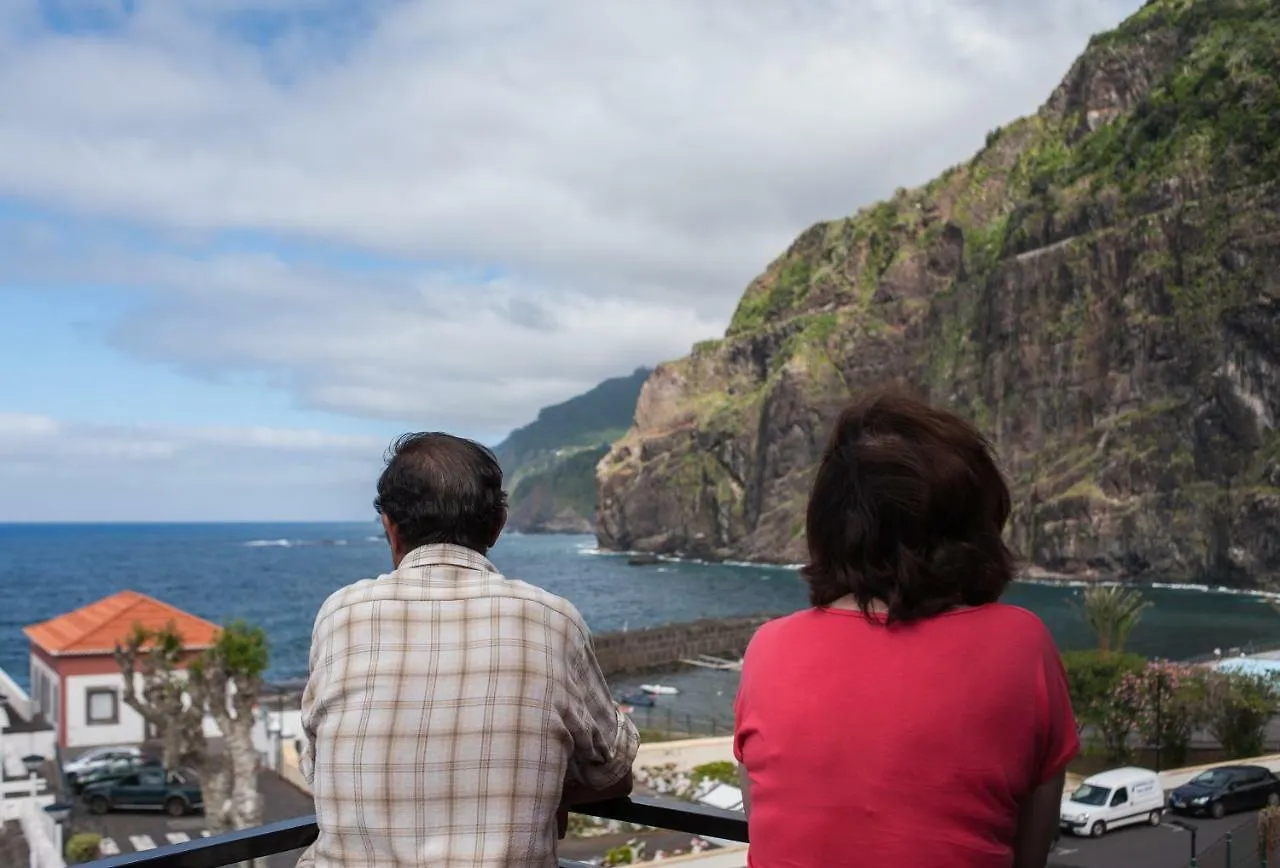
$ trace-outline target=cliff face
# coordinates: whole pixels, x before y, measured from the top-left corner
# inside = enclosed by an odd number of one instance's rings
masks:
[[[591,533],[595,518],[595,467],[611,442],[623,434],[632,420],[638,392],[651,371],[641,368],[627,376],[608,379],[586,392],[564,402],[541,409],[535,421],[514,431],[493,450],[503,469],[509,493],[508,528],[525,533]]]
[[[1115,31],[1095,38],[1039,113],[992,132],[980,154],[920,189],[806,231],[748,287],[723,340],[697,345],[689,357],[659,366],[641,390],[634,426],[598,465],[598,536],[605,547],[791,563],[803,559],[803,512],[810,472],[836,413],[858,390],[894,382],[968,415],[993,439],[1013,485],[1016,505],[1010,540],[1027,560],[1052,570],[1255,584],[1280,584],[1280,49],[1280,7],[1271,0],[1154,0]]]
[[[546,466],[522,476],[510,492],[508,524],[512,529],[527,533],[563,533],[586,534],[592,533],[596,511],[596,494],[594,482],[594,467],[609,449],[608,442],[595,447],[564,450],[550,459]]]

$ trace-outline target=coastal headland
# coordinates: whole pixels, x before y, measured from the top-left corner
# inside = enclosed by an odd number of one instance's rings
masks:
[[[834,418],[854,394],[891,384],[963,413],[984,431],[1001,457],[1014,494],[1009,542],[1033,565],[1058,573],[1268,589],[1280,586],[1280,274],[1279,87],[1274,65],[1277,6],[1268,0],[1153,1],[1112,31],[1095,36],[1038,111],[991,131],[972,158],[919,187],[804,231],[747,287],[723,338],[696,344],[688,356],[658,365],[640,391],[631,428],[598,464],[596,530],[601,549],[788,564],[803,557],[804,507],[810,475]]]

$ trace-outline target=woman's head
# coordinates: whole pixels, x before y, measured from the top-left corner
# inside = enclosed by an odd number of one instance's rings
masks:
[[[812,604],[823,607],[850,593],[865,612],[877,601],[886,606],[889,623],[918,620],[961,605],[976,605],[996,601],[1013,577],[1013,558],[1001,537],[1011,509],[1011,496],[986,439],[965,419],[896,393],[880,393],[857,402],[841,413],[816,473],[807,511],[806,528],[809,560],[802,572],[809,585]]]

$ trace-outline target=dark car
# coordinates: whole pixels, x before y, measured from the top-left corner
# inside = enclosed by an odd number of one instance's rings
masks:
[[[1191,814],[1206,814],[1217,819],[1230,812],[1280,805],[1280,780],[1265,767],[1250,765],[1237,765],[1212,768],[1197,775],[1187,783],[1174,789],[1169,796],[1169,808],[1175,812]]]
[[[203,808],[201,789],[192,774],[185,772],[166,772],[160,767],[148,767],[121,777],[85,786],[82,797],[94,815],[120,809],[149,810],[163,810],[171,816],[180,816]]]

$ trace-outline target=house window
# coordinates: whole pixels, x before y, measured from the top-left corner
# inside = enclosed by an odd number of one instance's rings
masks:
[[[108,725],[118,723],[118,695],[116,690],[108,688],[91,688],[86,690],[86,721],[88,725]]]

